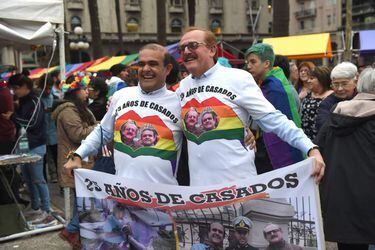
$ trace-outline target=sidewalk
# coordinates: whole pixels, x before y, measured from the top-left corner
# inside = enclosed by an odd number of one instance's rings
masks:
[[[0,242],[0,249],[33,249],[52,250],[56,250],[71,249],[70,245],[66,242],[61,239],[58,235],[59,231],[55,231],[53,232],[43,233],[38,235],[34,235],[28,236],[5,242]],[[63,214],[64,208],[64,197],[60,193],[59,187],[57,183],[49,183],[48,185],[49,187],[51,203],[52,208],[57,212]],[[71,197],[71,204],[73,201]]]

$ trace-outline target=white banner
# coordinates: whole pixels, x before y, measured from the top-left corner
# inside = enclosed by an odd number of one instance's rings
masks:
[[[234,249],[240,245],[247,244],[255,248],[263,249],[270,245],[284,247],[291,245],[299,246],[303,249],[325,249],[321,218],[318,189],[311,175],[313,164],[313,159],[308,159],[291,166],[246,179],[214,186],[196,187],[175,186],[151,183],[128,179],[99,172],[83,169],[75,170],[75,179],[77,199],[81,230],[81,241],[85,249],[210,249]],[[247,242],[242,241],[238,232],[242,232]],[[251,223],[246,219],[241,222],[241,216],[249,218]],[[216,231],[218,227],[223,230]]]

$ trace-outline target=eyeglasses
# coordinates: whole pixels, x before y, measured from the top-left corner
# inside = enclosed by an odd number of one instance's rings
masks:
[[[207,44],[203,42],[199,42],[193,41],[195,42],[188,42],[188,43],[183,45],[179,45],[178,50],[178,51],[180,54],[184,51],[185,51],[186,46],[190,51],[194,51],[201,45],[205,45]]]
[[[350,80],[349,82],[336,82],[331,84],[331,87],[335,89],[338,89],[339,87],[346,88],[351,85],[351,84]]]

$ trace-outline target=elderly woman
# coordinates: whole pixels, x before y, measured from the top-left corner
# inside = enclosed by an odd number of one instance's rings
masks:
[[[358,83],[358,94],[351,100],[338,103],[316,138],[316,142],[321,148],[326,167],[325,175],[321,184],[321,193],[323,217],[325,234],[325,239],[329,241],[338,242],[338,249],[368,249],[368,244],[375,244],[375,168],[375,69],[367,68],[361,73]]]
[[[342,62],[333,68],[331,72],[331,87],[334,92],[320,103],[317,114],[316,127],[318,132],[322,126],[329,116],[332,107],[339,102],[345,100],[349,100],[353,98],[357,93],[356,87],[357,77],[358,72],[357,67],[353,64],[349,62]]]
[[[317,133],[316,125],[316,121],[317,111],[322,101],[333,92],[330,88],[331,81],[330,80],[330,68],[323,66],[318,66],[313,69],[310,73],[308,82],[310,91],[303,100],[301,106],[301,116],[302,128],[306,135],[312,140],[314,139]]]

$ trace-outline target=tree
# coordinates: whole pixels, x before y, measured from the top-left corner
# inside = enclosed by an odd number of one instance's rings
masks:
[[[123,49],[123,43],[122,30],[121,19],[120,8],[120,4],[119,0],[115,0],[115,7],[116,15],[117,25],[117,29],[119,44],[119,51],[121,52]]]
[[[157,0],[157,42],[162,45],[166,45],[166,4],[164,0]]]
[[[189,26],[195,26],[195,8],[196,4],[195,0],[188,0],[188,10],[189,22]]]
[[[92,41],[93,55],[94,59],[98,59],[98,58],[102,57],[102,45],[101,34],[99,18],[98,7],[97,0],[88,0],[88,4],[90,16],[91,27]]]

